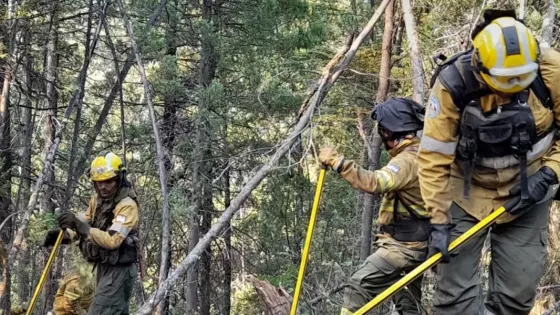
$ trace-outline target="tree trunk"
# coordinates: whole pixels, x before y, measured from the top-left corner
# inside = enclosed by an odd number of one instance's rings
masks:
[[[524,19],[525,11],[525,0],[519,0],[519,11],[518,18],[522,20]]]
[[[413,99],[420,104],[423,104],[424,92],[424,77],[422,61],[422,57],[420,54],[419,44],[414,17],[410,0],[402,0],[402,9],[403,11],[408,41],[410,45],[410,53],[412,68],[412,77],[413,91]]]
[[[16,49],[15,44],[15,38],[17,23],[16,18],[17,4],[15,0],[9,0],[8,3],[7,23],[8,27],[8,58],[4,66],[4,74],[0,106],[0,181],[1,185],[0,192],[0,222],[3,222],[11,213],[11,197],[12,163],[10,108],[10,90],[13,77],[12,71],[16,68],[14,53]],[[10,244],[12,237],[12,221],[11,219],[0,234],[0,240],[2,243],[2,283],[0,285],[3,290],[0,300],[0,309],[6,314],[10,312],[11,272],[10,268],[14,265],[9,262],[7,251],[7,244]]]
[[[397,18],[396,28],[393,47],[393,54],[396,56],[400,56],[402,52],[402,45],[403,35],[405,31],[404,19],[402,13],[400,13],[398,19]]]
[[[251,276],[250,280],[256,291],[258,296],[262,303],[266,307],[267,315],[284,315],[289,314],[292,297],[286,291],[281,288],[278,288],[274,286],[267,281],[262,281]]]
[[[21,132],[21,141],[20,145],[22,154],[21,163],[20,186],[15,209],[19,211],[22,200],[28,200],[30,194],[32,166],[31,165],[32,145],[33,127],[32,96],[32,62],[28,52],[24,51],[22,61],[23,66],[22,77],[23,85],[22,102],[24,106],[21,110],[22,121]],[[17,292],[20,301],[26,301],[30,296],[30,275],[25,266],[18,266],[17,277],[19,286]],[[28,250],[22,260],[28,262],[33,259]],[[26,38],[26,45],[30,39]]]
[[[58,1],[51,1],[51,10],[49,15],[50,27],[46,51],[45,66],[46,81],[45,90],[46,99],[43,106],[46,114],[44,122],[44,156],[48,154],[54,140],[56,129],[57,110],[58,98],[58,93],[56,88],[58,75],[58,20]],[[46,169],[46,176],[45,184],[50,187],[45,190],[45,194],[41,201],[41,211],[53,213],[55,208],[53,183],[55,182],[54,164],[57,156],[54,156],[50,169]]]
[[[209,181],[212,176],[212,154],[211,150],[212,132],[212,128],[210,121],[211,109],[212,105],[210,96],[206,90],[210,87],[214,79],[219,57],[215,48],[213,36],[215,36],[216,31],[214,28],[213,32],[201,34],[200,71],[200,84],[205,91],[199,101],[198,109],[197,124],[196,152],[194,162],[193,182],[195,186],[193,193],[195,199],[196,211],[201,218],[200,235],[206,234],[210,229],[214,208],[212,200],[212,183]],[[211,269],[211,247],[207,247],[201,254],[201,264],[199,270],[200,312],[201,315],[209,315],[211,303],[210,291],[211,281],[210,277]],[[212,27],[213,16],[212,11],[218,9],[213,4],[213,0],[203,0],[202,9],[202,20]],[[189,307],[188,311],[193,311],[197,308]]]
[[[223,288],[222,303],[222,314],[230,314],[231,310],[231,292],[232,270],[232,249],[231,242],[232,228],[231,221],[228,221],[225,227],[224,236],[225,249],[223,253],[223,259],[224,277],[222,283]],[[224,174],[224,204],[226,209],[230,206],[231,202],[230,179],[230,172],[228,167]]]
[[[389,0],[383,0],[368,23],[351,44],[347,46],[330,61],[323,71],[324,74],[312,96],[306,98],[298,116],[298,120],[290,134],[277,146],[277,150],[270,158],[249,180],[240,191],[238,195],[232,200],[231,204],[217,220],[217,221],[189,253],[185,259],[177,266],[169,276],[148,299],[146,303],[137,310],[136,315],[149,315],[152,311],[165,295],[165,294],[183,274],[192,269],[206,248],[210,246],[212,241],[231,219],[254,190],[266,176],[272,168],[289,150],[300,133],[307,128],[315,110],[322,102],[330,89],[353,59],[357,50],[363,42],[387,6]]]
[[[166,151],[164,164],[168,175],[168,187],[171,191],[174,185],[174,182],[172,174],[172,163],[171,159],[175,142],[175,127],[177,123],[177,103],[174,95],[164,95],[164,109],[162,127],[162,142],[164,150]],[[164,265],[162,264],[160,268],[164,274],[164,279],[167,278],[171,263],[171,249],[172,243],[171,230],[170,233],[168,251],[168,258]],[[157,312],[158,315],[164,315],[168,313],[169,305],[169,295],[164,300],[160,305]],[[176,56],[177,48],[174,42],[170,42],[167,51],[167,56]],[[174,38],[174,34],[172,34],[169,38]],[[175,29],[172,26],[171,29]]]
[[[198,301],[197,297],[198,281],[198,264],[193,264],[189,270],[187,274],[186,297],[186,315],[195,315],[197,311],[197,306]],[[199,241],[199,228],[198,217],[196,213],[192,213],[191,220],[189,229],[188,240],[188,249],[190,254],[195,248]]]
[[[540,45],[547,48],[552,46],[553,34],[554,24],[556,13],[556,7],[555,0],[548,0],[548,6],[543,18],[542,26],[541,31],[541,38]]]
[[[394,1],[390,0],[385,10],[384,31],[382,46],[382,52],[379,76],[379,85],[376,97],[376,103],[380,103],[386,100],[390,84],[389,79],[391,72],[391,60],[393,29]],[[362,216],[361,245],[360,252],[360,260],[364,261],[371,253],[372,223],[375,216],[375,206],[376,196],[368,193],[364,193],[364,198]],[[369,114],[365,115],[361,115],[364,136],[364,144],[366,148],[372,147],[367,150],[367,166],[368,170],[372,171],[376,170],[379,166],[381,139],[374,128],[374,126]]]

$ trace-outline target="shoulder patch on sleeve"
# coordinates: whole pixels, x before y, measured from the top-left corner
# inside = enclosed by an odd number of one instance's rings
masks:
[[[438,116],[440,112],[440,103],[437,97],[432,95],[429,100],[428,106],[427,109],[427,116],[430,118],[434,118]]]
[[[121,215],[117,215],[117,218],[116,216],[115,222],[124,223],[125,223],[126,219],[126,216]]]
[[[385,167],[388,169],[392,172],[396,174],[397,173],[400,171],[400,167],[398,165],[394,164],[389,164]]]

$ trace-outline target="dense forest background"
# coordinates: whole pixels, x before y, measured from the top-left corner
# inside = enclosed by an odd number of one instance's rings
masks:
[[[391,96],[412,97],[422,102],[429,94],[429,80],[435,65],[431,57],[440,53],[450,55],[469,47],[469,35],[485,8],[515,8],[545,46],[560,47],[560,0],[501,1],[497,0],[362,0],[1,0],[0,40],[0,220],[1,310],[28,302],[50,253],[40,246],[47,230],[54,228],[60,211],[84,211],[93,190],[85,172],[96,153],[108,149],[125,158],[128,171],[141,200],[142,271],[131,309],[139,314],[222,314],[283,314],[295,284],[318,171],[315,155],[322,144],[335,144],[347,159],[355,159],[372,170],[387,161],[369,117],[373,105]],[[331,172],[327,175],[300,303],[301,314],[336,314],[340,309],[342,283],[371,251],[378,198],[357,192]],[[534,314],[543,314],[560,300],[560,243],[558,239],[560,212],[555,207],[551,220],[549,269],[542,281]],[[51,308],[59,280],[79,259],[74,248],[67,247],[59,253],[34,314],[46,314]],[[424,307],[429,311],[432,283],[429,274],[425,283]],[[375,314],[389,314],[392,306],[387,302]],[[368,22],[375,22],[371,31],[358,36]],[[355,40],[364,40],[357,51],[349,45]],[[154,310],[154,293],[164,300]],[[485,274],[486,259],[481,262],[481,274]],[[167,278],[166,287],[157,288]],[[210,229],[217,222],[221,228]]]

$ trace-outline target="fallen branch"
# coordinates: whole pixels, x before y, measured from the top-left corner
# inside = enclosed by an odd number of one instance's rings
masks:
[[[316,109],[320,104],[340,75],[347,67],[355,55],[357,50],[369,33],[385,9],[390,0],[384,0],[377,9],[373,16],[365,27],[352,43],[350,47],[346,46],[344,57],[338,66],[334,68],[332,73],[324,73],[316,92],[309,102],[308,108],[304,110],[293,130],[287,138],[279,145],[277,150],[270,158],[268,162],[263,165],[245,185],[237,196],[232,200],[230,205],[217,220],[217,221],[197,244],[188,255],[169,276],[167,280],[160,284],[157,290],[151,294],[146,303],[139,308],[135,315],[146,315],[151,314],[156,305],[163,299],[166,294],[180,278],[195,262],[199,260],[202,253],[211,243],[213,240],[232,218],[252,192],[268,174],[272,168],[287,152],[299,135],[307,128]]]

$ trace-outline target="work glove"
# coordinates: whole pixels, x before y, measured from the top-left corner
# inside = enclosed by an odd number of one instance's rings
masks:
[[[527,182],[529,198],[527,199],[520,199],[518,203],[510,209],[505,208],[510,214],[515,215],[522,213],[526,211],[538,202],[542,201],[549,191],[550,187],[558,183],[558,179],[556,173],[550,168],[546,166],[543,166],[534,174],[527,178]],[[516,196],[521,194],[521,182],[512,187],[509,192],[511,196]]]
[[[443,253],[441,263],[448,263],[450,258],[449,254],[448,249],[450,242],[451,235],[451,231],[454,226],[453,224],[432,224],[430,237],[428,243],[429,252],[428,253],[428,258],[434,255],[439,252]]]
[[[44,248],[45,247],[52,246],[55,244],[59,234],[61,230],[59,228],[48,231],[43,243]],[[68,234],[69,233],[64,232],[63,238],[62,240],[62,244],[70,244],[71,240]]]
[[[90,226],[86,223],[78,220],[74,214],[70,212],[64,212],[59,216],[58,220],[60,228],[65,229],[69,229],[73,230],[78,233],[81,237],[86,238],[89,236],[90,230]]]
[[[329,166],[334,170],[338,172],[340,172],[340,170],[344,162],[344,157],[338,153],[336,149],[329,145],[325,145],[327,146],[323,146],[320,150],[319,157],[319,162],[323,164],[324,165]]]

